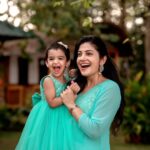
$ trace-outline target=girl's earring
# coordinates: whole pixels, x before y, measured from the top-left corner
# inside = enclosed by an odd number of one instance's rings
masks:
[[[104,70],[104,65],[100,65],[99,70],[99,74],[103,74],[102,73]]]

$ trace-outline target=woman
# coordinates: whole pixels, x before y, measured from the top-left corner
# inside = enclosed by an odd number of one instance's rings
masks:
[[[72,135],[69,142],[72,142],[72,150],[110,150],[110,146],[109,142],[110,136],[110,129],[112,126],[112,130],[115,134],[122,121],[123,110],[124,106],[124,98],[123,91],[118,75],[117,71],[111,59],[108,54],[106,47],[103,41],[99,37],[93,36],[86,36],[81,38],[75,47],[74,56],[74,60],[76,70],[77,68],[77,73],[76,81],[80,86],[80,92],[77,97],[73,92],[69,86],[61,95],[63,102],[69,110],[73,117],[70,121],[71,126],[70,131]]]

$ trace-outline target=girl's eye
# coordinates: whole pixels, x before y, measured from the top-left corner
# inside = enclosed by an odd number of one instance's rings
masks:
[[[49,60],[54,60],[54,58],[50,57],[49,56]]]
[[[64,57],[59,57],[59,60],[64,60]]]

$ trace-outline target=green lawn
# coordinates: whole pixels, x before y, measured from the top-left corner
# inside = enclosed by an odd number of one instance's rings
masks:
[[[150,150],[150,145],[135,144],[128,144],[124,142],[124,137],[122,135],[118,135],[117,137],[112,136],[111,139],[111,150]]]
[[[125,144],[124,141],[123,136],[119,135],[117,137],[113,137],[112,135],[111,140],[111,148],[112,146],[111,150],[150,150],[150,145],[139,145],[129,144]],[[0,131],[0,150],[14,150],[16,144],[20,135],[20,132],[6,132]]]
[[[17,142],[20,135],[20,132],[4,132],[0,131],[0,150],[14,150],[15,148],[15,146]]]

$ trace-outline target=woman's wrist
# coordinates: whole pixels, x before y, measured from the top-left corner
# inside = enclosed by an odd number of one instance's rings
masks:
[[[83,112],[82,111],[77,105],[73,107],[70,109],[70,114],[78,121]]]
[[[73,102],[69,103],[71,102],[67,103],[63,101],[63,103],[69,110],[75,106],[77,105]]]
[[[79,107],[75,104],[73,105],[69,108],[68,107],[70,114],[71,112],[71,115],[74,110],[75,109]]]

